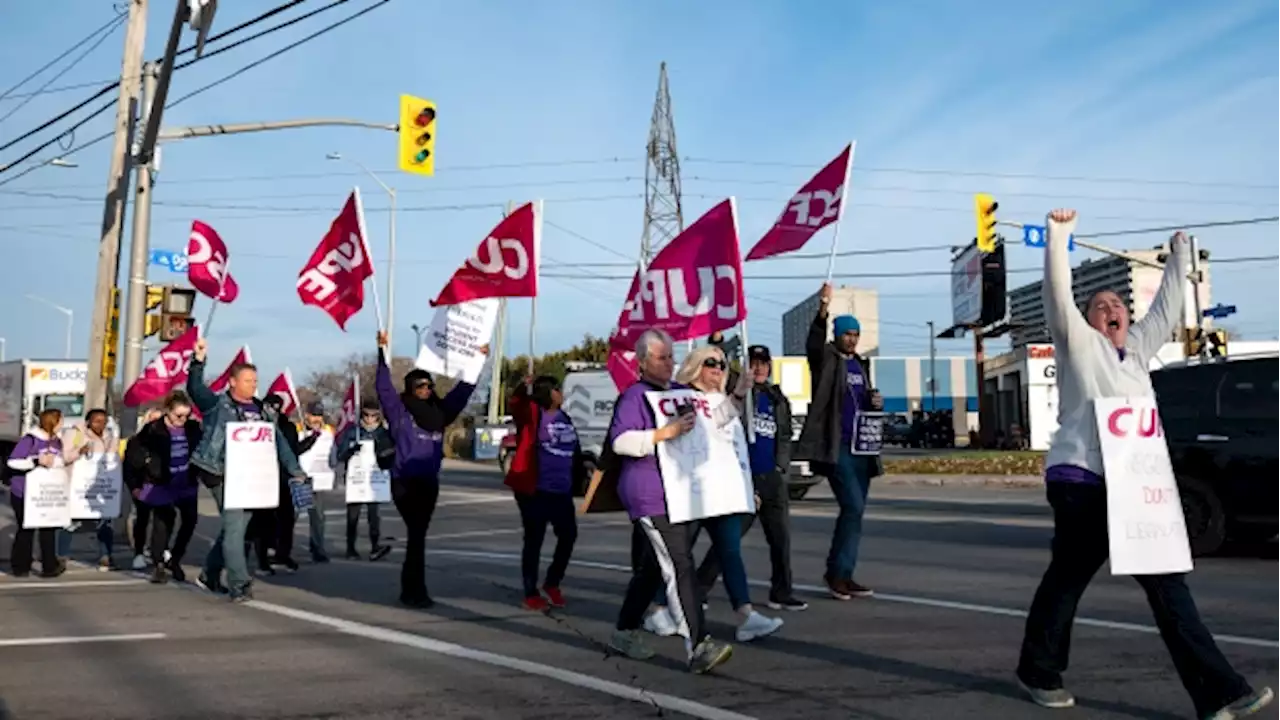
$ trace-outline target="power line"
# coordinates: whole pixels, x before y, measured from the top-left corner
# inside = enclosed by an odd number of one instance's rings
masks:
[[[1280,216],[1273,216],[1247,219],[1205,222],[1161,227],[1101,232],[1088,234],[1082,234],[1078,236],[1083,239],[1116,236],[1165,232],[1175,232],[1181,230],[1199,229],[1217,227],[1236,226],[1275,222],[1280,221]]]
[[[67,56],[75,50],[88,43],[92,42],[89,48],[79,55],[68,65],[32,93],[0,119],[0,123],[22,108],[54,82],[71,70],[88,54],[101,45],[114,29],[124,22],[127,13],[119,13],[105,24],[101,26],[40,68],[21,80],[8,90],[0,94],[0,101],[4,100],[15,90]]]

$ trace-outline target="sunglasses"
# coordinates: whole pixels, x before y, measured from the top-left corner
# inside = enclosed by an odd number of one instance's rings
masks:
[[[707,368],[718,369],[722,371],[727,368],[727,363],[723,360],[715,358],[708,358],[702,362],[702,367]]]

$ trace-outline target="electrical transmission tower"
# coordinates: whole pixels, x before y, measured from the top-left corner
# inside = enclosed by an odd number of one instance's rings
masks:
[[[645,217],[641,246],[641,263],[646,266],[656,252],[683,230],[682,200],[679,164],[666,65],[664,61],[660,66],[660,73],[646,151]]]

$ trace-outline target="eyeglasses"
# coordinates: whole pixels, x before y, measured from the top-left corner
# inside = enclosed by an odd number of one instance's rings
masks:
[[[189,411],[173,411],[169,413],[169,417],[176,422],[184,422],[191,417],[191,412]]]
[[[703,361],[702,366],[705,368],[718,369],[722,371],[726,369],[727,365],[725,361],[717,358],[708,358]]]

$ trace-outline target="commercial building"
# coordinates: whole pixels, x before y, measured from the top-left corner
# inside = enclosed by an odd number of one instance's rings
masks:
[[[1101,259],[1085,261],[1073,269],[1073,295],[1077,307],[1082,307],[1092,293],[1102,290],[1114,291],[1127,303],[1135,321],[1140,320],[1146,313],[1160,285],[1163,271],[1125,258],[1107,256]],[[1042,294],[1042,280],[1009,291],[1009,321],[1012,328],[1010,334],[1012,346],[1017,348],[1030,344],[1051,342],[1045,321]],[[1200,285],[1200,307],[1210,307],[1209,261],[1200,263],[1205,279]],[[1186,284],[1185,326],[1196,326],[1195,304],[1191,302],[1193,289],[1189,279]],[[1131,251],[1129,255],[1156,263],[1160,254],[1168,252],[1166,247],[1149,250]]]
[[[1054,347],[1050,344],[1034,343],[1021,346],[999,356],[987,359],[984,365],[984,391],[991,408],[995,431],[1008,437],[1017,432],[1027,439],[1030,450],[1047,450],[1058,425],[1059,404],[1056,383],[1057,374]],[[1275,341],[1233,342],[1228,349],[1231,355],[1274,352],[1280,349],[1280,344]],[[1149,366],[1152,371],[1170,363],[1184,358],[1183,344],[1170,342],[1163,346]]]
[[[859,288],[843,286],[835,288],[829,310],[832,317],[845,314],[853,315],[861,324],[861,334],[858,351],[865,356],[875,356],[879,349],[879,317],[878,292],[874,289]],[[819,306],[819,293],[815,293],[782,314],[782,355],[803,356],[808,331]],[[828,339],[831,340],[831,328],[827,327]]]

